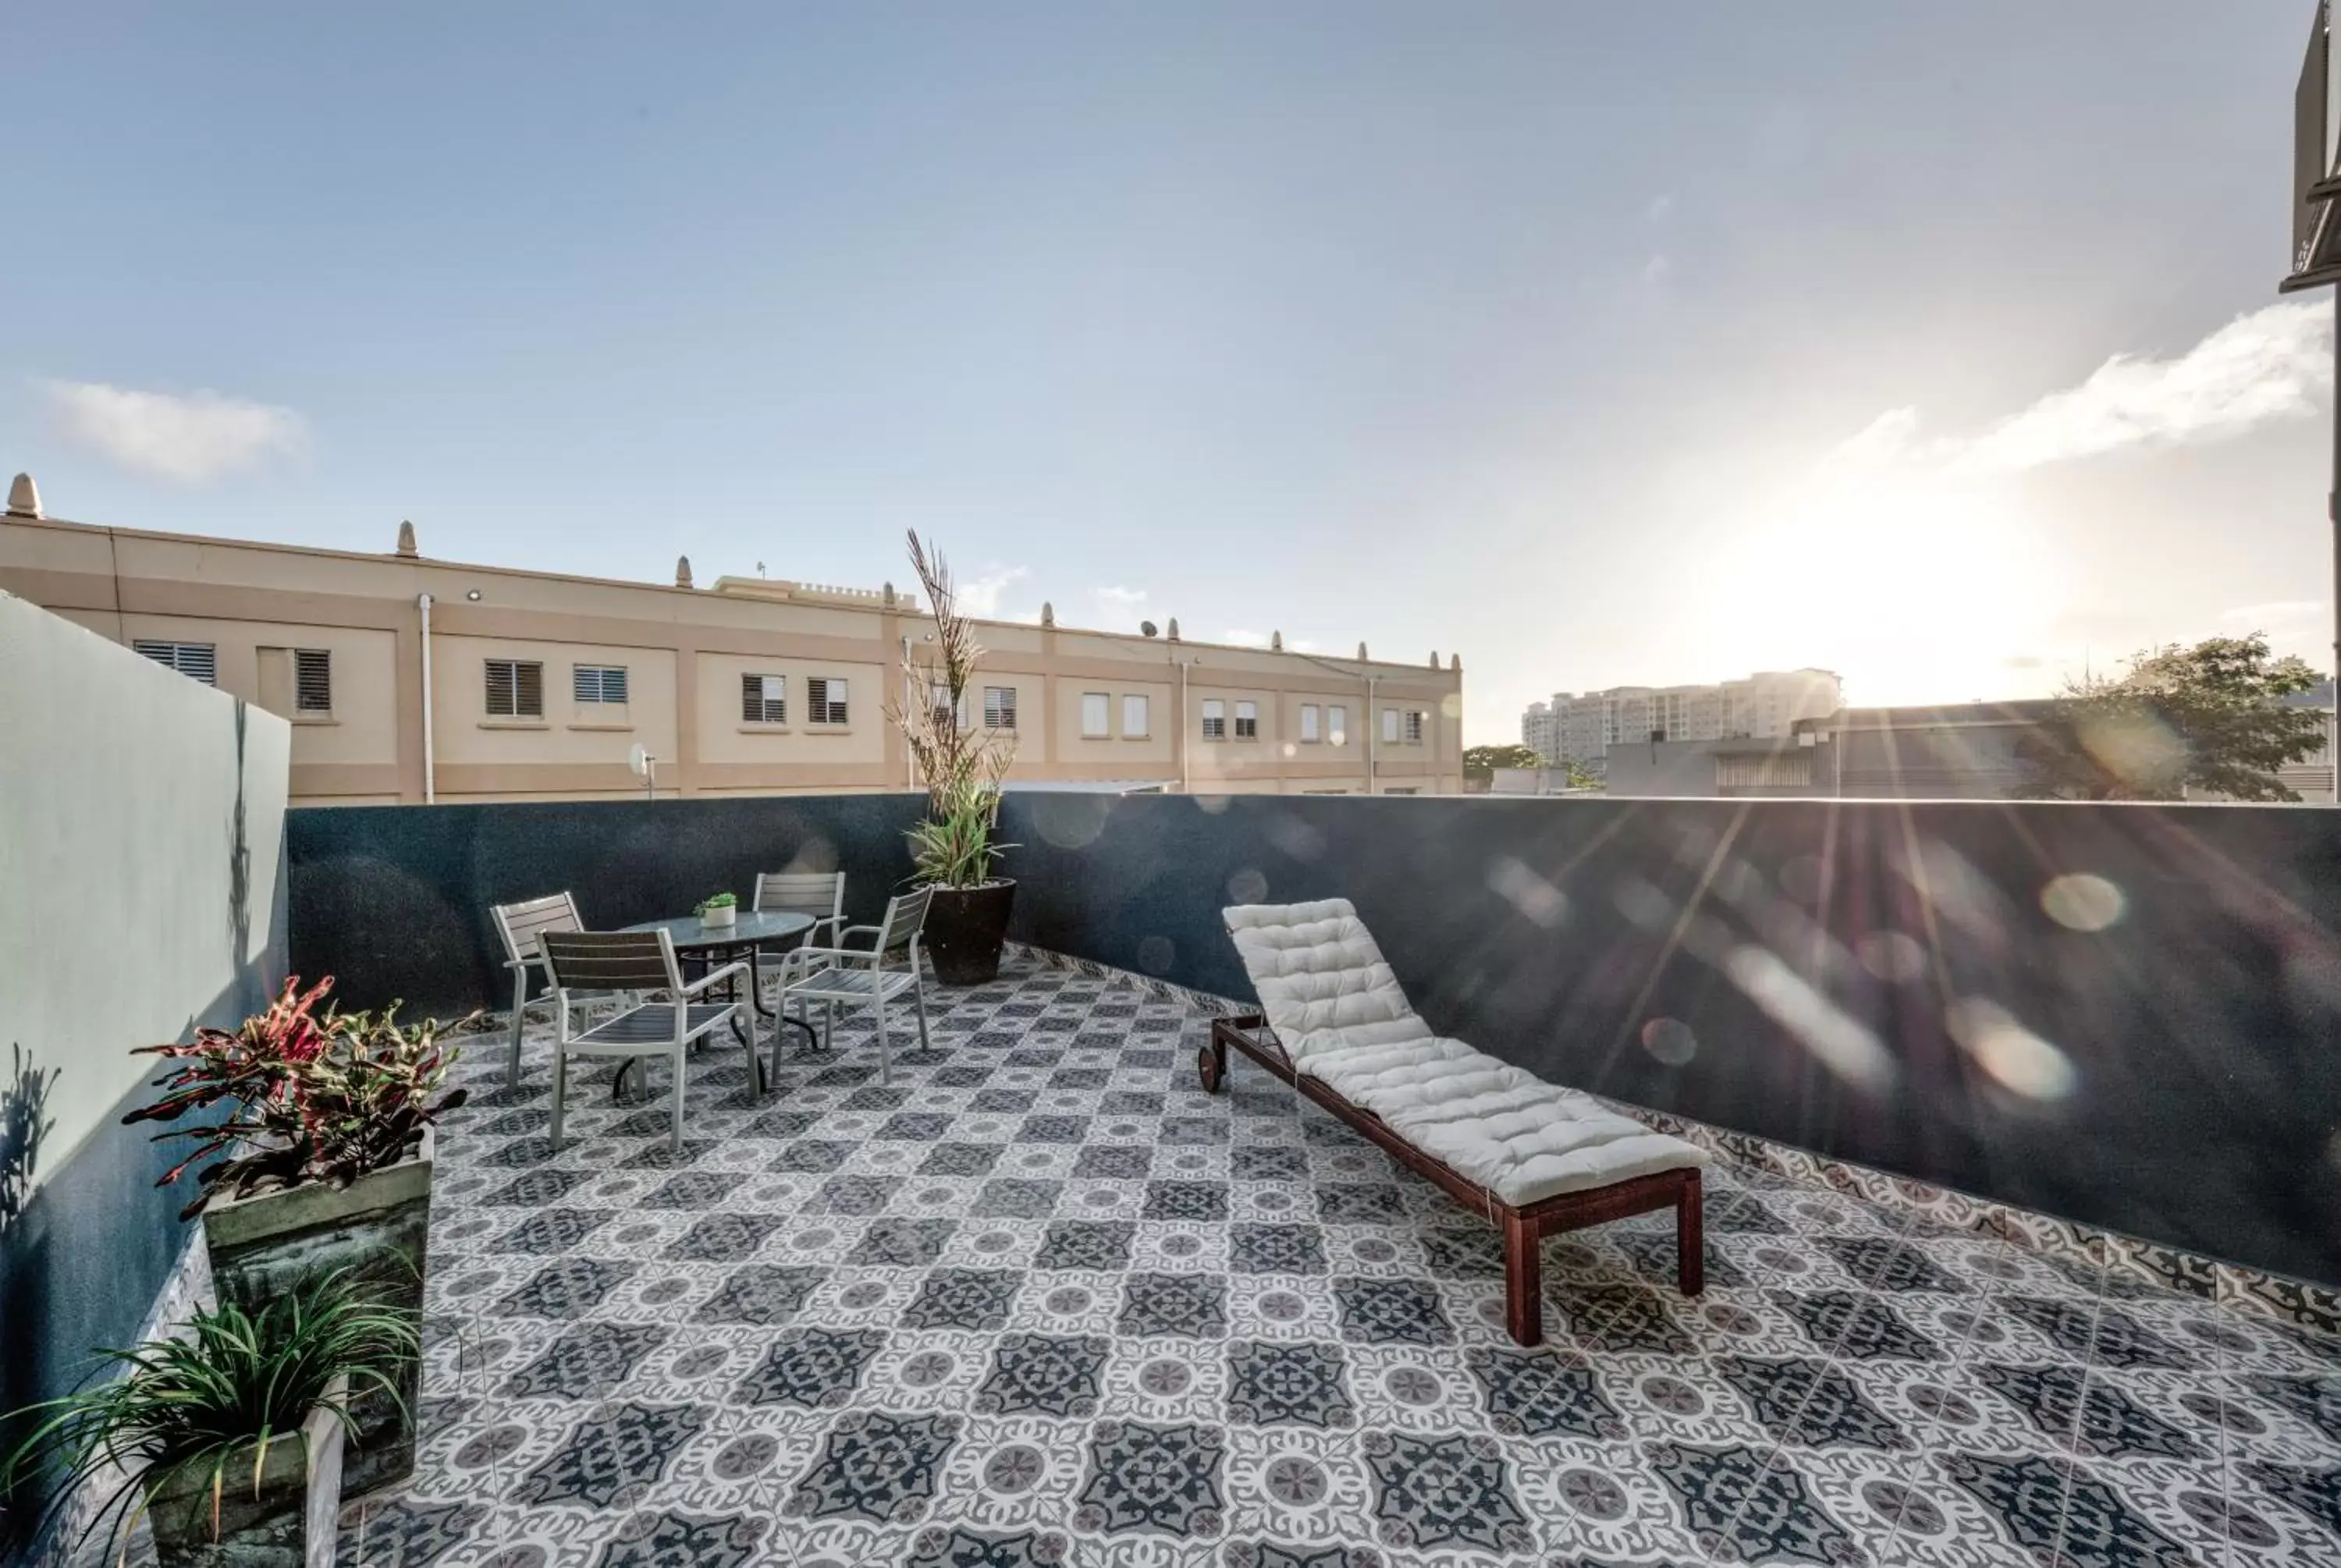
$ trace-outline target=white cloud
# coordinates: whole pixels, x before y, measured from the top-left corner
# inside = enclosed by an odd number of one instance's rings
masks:
[[[1640,275],[1645,284],[1654,287],[1663,285],[1671,275],[1671,262],[1668,255],[1662,253],[1651,255],[1641,269]]]
[[[999,619],[1001,594],[1011,584],[1030,576],[1029,569],[1021,566],[1005,567],[990,565],[980,574],[955,584],[959,608],[964,613],[982,619]]]
[[[1970,434],[1922,438],[1918,412],[1908,407],[1888,411],[1824,460],[1825,470],[1864,470],[1898,462],[1918,463],[1967,475],[2007,474],[2132,448],[2179,445],[2226,440],[2269,422],[2309,415],[2331,389],[2330,307],[2319,303],[2286,301],[2238,317],[2173,359],[2114,354],[2077,385],[2047,394],[2027,407]]]
[[[183,484],[199,484],[259,466],[269,459],[298,450],[307,439],[304,422],[292,410],[253,402],[205,389],[184,395],[117,387],[108,383],[57,382],[46,384],[50,414],[65,439],[126,469]]]

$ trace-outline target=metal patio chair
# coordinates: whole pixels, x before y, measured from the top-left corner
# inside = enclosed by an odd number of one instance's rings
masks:
[[[648,932],[541,932],[538,943],[556,1003],[558,1024],[554,1044],[550,1140],[556,1150],[562,1145],[567,1060],[572,1057],[643,1059],[664,1056],[672,1073],[671,1148],[682,1150],[686,1057],[691,1045],[741,1015],[745,1001],[702,1002],[693,999],[715,984],[746,976],[750,967],[741,960],[712,968],[697,980],[684,982],[670,934],[659,930]],[[609,992],[664,993],[665,999],[623,1007],[614,1017],[579,1034],[572,1034],[572,997]]]
[[[804,1008],[816,1000],[823,1005],[822,1046],[827,1047],[835,1007],[871,1006],[877,1027],[882,1084],[890,1080],[890,1047],[886,1021],[886,1003],[907,990],[913,996],[920,1047],[928,1048],[927,1023],[923,1003],[921,932],[929,904],[929,889],[922,888],[892,898],[880,925],[843,928],[832,947],[802,947],[790,955],[797,974],[780,992],[783,1009],[792,999]],[[873,938],[869,948],[848,946],[855,937],[865,934]],[[772,1075],[778,1072],[779,1032],[774,1032]],[[902,968],[889,968],[889,960],[899,953],[904,960]]]
[[[782,989],[805,967],[796,956],[804,949],[842,945],[840,938],[846,923],[843,912],[845,877],[843,872],[764,872],[757,875],[752,907],[755,912],[777,911],[807,915],[814,921],[793,948],[758,949],[751,964],[756,968],[759,989],[768,981],[775,981]]]
[[[530,968],[543,968],[537,939],[546,932],[575,932],[586,929],[573,894],[564,891],[533,899],[492,907],[491,918],[504,949],[506,968],[512,972],[513,988],[508,1052],[507,1082],[513,1086],[519,1082],[525,1007],[530,1004]],[[551,1000],[550,993],[534,1000]]]

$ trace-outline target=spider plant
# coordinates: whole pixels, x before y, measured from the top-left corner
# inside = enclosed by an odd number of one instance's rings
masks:
[[[114,1483],[75,1546],[105,1525],[125,1550],[153,1489],[166,1476],[193,1467],[204,1484],[195,1506],[209,1501],[210,1539],[218,1539],[221,1505],[249,1481],[256,1497],[272,1446],[297,1438],[313,1413],[323,1408],[347,1433],[354,1430],[349,1403],[362,1388],[398,1400],[397,1371],[419,1354],[418,1333],[410,1316],[375,1305],[353,1292],[346,1272],[336,1270],[270,1302],[255,1315],[230,1304],[194,1315],[185,1337],[151,1340],[134,1348],[100,1350],[101,1373],[110,1366],[118,1374],[12,1414],[38,1424],[0,1468],[0,1485],[11,1493],[52,1464],[58,1473],[44,1517],[52,1518],[85,1484]],[[200,1527],[201,1513],[161,1523]]]

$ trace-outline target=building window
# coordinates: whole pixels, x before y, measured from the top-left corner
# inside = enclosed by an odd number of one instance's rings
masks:
[[[984,724],[987,729],[1014,730],[1017,727],[1017,692],[1014,687],[985,687],[984,691]]]
[[[1396,744],[1399,739],[1399,714],[1396,709],[1384,709],[1381,715],[1381,739],[1386,744]]]
[[[936,680],[930,685],[930,706],[934,727],[937,731],[964,730],[969,728],[964,693],[957,703],[953,701],[948,683]]]
[[[786,722],[785,676],[768,674],[742,674],[742,722],[760,724],[782,724]]]
[[[333,709],[330,650],[294,650],[293,654],[294,682],[294,703],[296,713],[330,714]]]
[[[1320,708],[1315,704],[1301,704],[1300,710],[1300,739],[1303,742],[1318,742],[1320,738]]]
[[[1347,734],[1347,710],[1345,705],[1330,705],[1328,710],[1328,735],[1330,744],[1338,747],[1346,745]]]
[[[485,661],[486,710],[490,717],[542,719],[543,715],[543,663],[533,660],[489,660]]]
[[[1081,733],[1084,738],[1100,739],[1110,737],[1110,699],[1107,693],[1093,692],[1081,694]]]
[[[1258,739],[1258,711],[1256,702],[1240,700],[1236,704],[1235,721],[1235,737],[1239,739]]]
[[[1403,715],[1403,738],[1407,744],[1421,744],[1424,739],[1426,714],[1424,710],[1406,710]]]
[[[1121,702],[1121,734],[1124,739],[1146,739],[1151,731],[1149,697],[1144,694],[1124,694]]]
[[[137,640],[133,644],[134,650],[144,657],[207,685],[216,685],[215,645],[211,643],[183,642],[168,640]]]
[[[575,701],[581,705],[609,705],[624,706],[627,702],[627,670],[623,667],[578,665],[573,668],[573,692]]]
[[[1201,705],[1201,736],[1205,740],[1217,740],[1225,739],[1225,703],[1220,700],[1205,700]]]
[[[812,677],[806,680],[807,720],[810,724],[841,726],[849,723],[848,682],[847,679]]]
[[[1419,787],[1391,787],[1384,789],[1383,794],[1390,796],[1414,796],[1420,794]]]

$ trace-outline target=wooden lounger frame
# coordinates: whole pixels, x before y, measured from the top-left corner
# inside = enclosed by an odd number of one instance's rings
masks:
[[[1199,1050],[1198,1069],[1205,1091],[1217,1094],[1226,1077],[1230,1047],[1250,1057],[1465,1205],[1485,1215],[1501,1229],[1506,1278],[1506,1322],[1511,1339],[1526,1347],[1542,1343],[1540,1246],[1543,1236],[1672,1206],[1676,1213],[1678,1287],[1687,1296],[1703,1293],[1703,1225],[1701,1172],[1696,1167],[1664,1171],[1592,1188],[1561,1194],[1517,1207],[1407,1141],[1379,1116],[1340,1096],[1322,1080],[1299,1073],[1259,1013],[1213,1019],[1210,1042]]]

